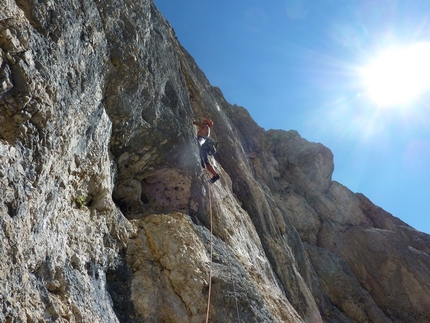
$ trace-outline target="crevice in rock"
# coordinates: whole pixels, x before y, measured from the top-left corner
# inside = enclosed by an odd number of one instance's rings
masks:
[[[121,258],[116,267],[110,269],[106,272],[107,290],[111,297],[113,302],[113,308],[120,322],[127,323],[137,323],[140,321],[136,316],[133,300],[131,298],[132,270],[126,260],[126,254],[124,249],[120,256]]]
[[[5,203],[6,207],[7,207],[8,213],[10,217],[15,217],[17,214],[17,208],[11,203]]]

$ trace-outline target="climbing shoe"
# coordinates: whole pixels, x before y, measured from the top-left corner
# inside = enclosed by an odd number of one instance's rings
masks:
[[[214,175],[216,176],[213,176],[210,180],[211,183],[215,183],[219,178],[220,180],[220,176],[218,175]]]

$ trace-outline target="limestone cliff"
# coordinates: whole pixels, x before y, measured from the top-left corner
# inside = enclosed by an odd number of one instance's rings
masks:
[[[363,195],[354,193],[330,178],[334,168],[332,152],[323,145],[306,141],[296,131],[264,130],[255,123],[244,108],[226,102],[220,90],[210,84],[191,56],[179,44],[172,29],[150,0],[97,0],[79,1],[1,0],[0,27],[0,322],[205,322],[208,293],[210,239],[214,242],[210,322],[430,322],[430,236],[415,230],[375,205]],[[213,136],[221,145],[213,161],[222,178],[210,187],[207,175],[200,165],[192,120],[209,116],[215,123]],[[211,210],[213,217],[213,235],[209,232]]]

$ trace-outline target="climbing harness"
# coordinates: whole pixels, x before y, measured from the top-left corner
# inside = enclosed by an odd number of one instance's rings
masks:
[[[208,323],[209,319],[210,304],[211,296],[212,275],[212,244],[213,246],[212,239],[212,213],[211,196],[210,185],[208,185],[209,206],[210,212],[210,263],[209,280],[208,299],[207,306],[206,323]]]

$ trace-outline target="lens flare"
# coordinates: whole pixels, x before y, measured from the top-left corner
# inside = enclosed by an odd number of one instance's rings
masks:
[[[385,51],[366,68],[363,71],[364,82],[367,89],[367,93],[379,106],[388,107],[399,105],[411,102],[424,92],[430,89],[430,43],[418,43],[405,48],[398,48]]]

